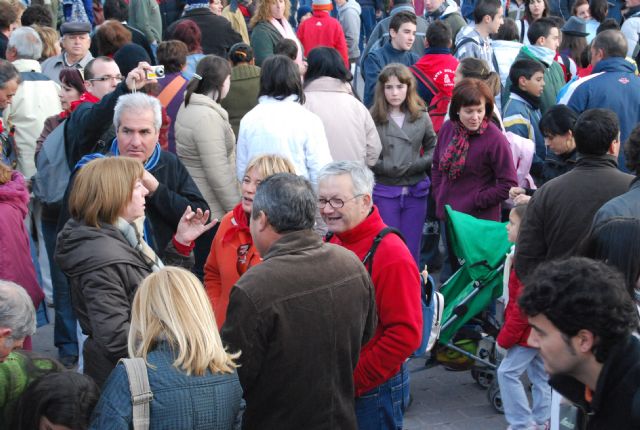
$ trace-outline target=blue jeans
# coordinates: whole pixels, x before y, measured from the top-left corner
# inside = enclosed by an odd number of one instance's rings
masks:
[[[404,363],[398,373],[382,384],[359,397],[355,399],[355,409],[359,430],[401,430],[403,423],[403,415],[409,402],[409,375],[406,363]]]
[[[361,6],[361,27],[359,45],[360,52],[363,52],[365,44],[368,43],[369,38],[376,24],[376,19],[375,8],[372,6]]]
[[[56,241],[56,224],[42,220],[42,225],[43,235],[49,258],[53,288],[53,297],[55,309],[54,338],[54,344],[58,349],[60,357],[71,356],[78,356],[78,346],[76,332],[77,319],[72,306],[70,288],[66,277],[54,260],[54,256]]]
[[[551,389],[548,383],[548,376],[544,369],[543,361],[537,349],[516,345],[509,349],[506,356],[499,366],[497,373],[505,417],[513,430],[526,429],[533,424],[544,424],[550,417]],[[530,381],[533,385],[532,390],[533,407],[529,408],[529,403],[520,376],[526,371]]]

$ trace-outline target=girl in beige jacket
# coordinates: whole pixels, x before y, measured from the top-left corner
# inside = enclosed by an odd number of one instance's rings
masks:
[[[235,136],[228,119],[228,114],[219,104],[229,91],[231,70],[228,61],[213,55],[207,55],[199,62],[194,76],[187,86],[184,103],[180,108],[176,119],[175,130],[177,155],[185,166],[210,207],[212,218],[220,219],[240,201],[239,189],[235,175]]]

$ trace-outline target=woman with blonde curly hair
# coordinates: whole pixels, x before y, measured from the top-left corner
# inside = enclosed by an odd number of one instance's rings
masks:
[[[167,267],[147,277],[140,285],[133,300],[131,322],[128,339],[128,349],[130,357],[141,357],[147,365],[147,373],[153,398],[150,405],[150,428],[187,428],[232,429],[240,408],[242,390],[237,376],[235,359],[240,355],[227,353],[223,347],[212,310],[202,286],[196,277],[186,270],[175,267]],[[130,428],[133,422],[131,396],[127,374],[123,364],[119,364],[110,375],[93,416],[92,428]]]
[[[437,140],[430,117],[416,91],[416,83],[410,70],[402,64],[393,63],[386,66],[378,76],[371,113],[379,135],[382,146],[382,151],[376,164],[372,167],[376,180],[373,195],[373,199],[385,223],[400,230],[405,238],[408,247],[418,264],[422,225],[425,219],[430,182],[428,175],[431,171],[432,155]]]
[[[298,48],[297,57],[295,61],[298,65],[302,65],[302,56],[303,48],[288,20],[290,15],[290,2],[287,0],[264,0],[259,2],[255,13],[251,20],[250,25],[252,27],[251,38],[251,45],[254,51],[255,60],[257,66],[262,66],[262,62],[268,57],[274,54],[276,45],[283,39],[289,39],[294,41]]]

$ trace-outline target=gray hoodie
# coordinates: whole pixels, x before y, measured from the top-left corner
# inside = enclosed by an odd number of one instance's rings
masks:
[[[349,0],[343,5],[338,7],[339,21],[343,29],[348,49],[348,57],[350,61],[358,59],[360,55],[359,45],[359,40],[361,24],[361,20],[360,16],[361,12],[361,7],[356,0]]]

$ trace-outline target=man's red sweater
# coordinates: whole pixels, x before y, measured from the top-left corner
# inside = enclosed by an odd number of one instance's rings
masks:
[[[349,66],[348,51],[343,29],[338,20],[330,16],[328,12],[324,11],[313,11],[313,16],[302,23],[298,29],[297,35],[304,48],[304,56],[307,57],[310,51],[314,48],[320,46],[324,46],[334,48],[339,52],[345,63],[348,70]]]
[[[383,383],[398,372],[403,362],[417,349],[421,341],[423,323],[420,296],[420,283],[418,269],[412,256],[403,241],[396,234],[387,234],[378,247],[372,263],[372,279],[375,289],[375,295],[378,318],[378,324],[373,337],[362,349],[354,374],[356,397],[361,395]],[[371,247],[375,237],[385,226],[375,205],[368,217],[356,227],[346,232],[334,235],[330,241],[343,246],[352,251],[362,260]]]

